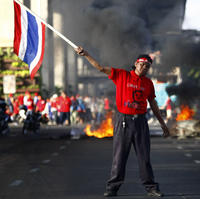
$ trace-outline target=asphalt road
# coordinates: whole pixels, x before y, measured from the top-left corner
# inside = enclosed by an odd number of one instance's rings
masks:
[[[112,147],[112,138],[97,139],[83,136],[81,139],[72,139],[68,136],[69,130],[55,128],[47,131],[41,136],[30,134],[26,136],[22,136],[21,132],[17,129],[11,129],[10,135],[4,137],[0,136],[0,199],[96,199],[103,199],[103,193],[105,190],[105,183],[109,176],[111,163]],[[178,140],[175,138],[169,138],[165,139],[157,136],[151,138],[152,143],[151,147],[152,149],[151,158],[156,181],[160,183],[161,190],[165,195],[165,199],[200,199],[200,139],[191,138],[182,140]],[[139,179],[137,162],[135,156],[134,150],[132,150],[127,164],[126,179],[116,198],[122,199],[143,199],[148,198]],[[156,131],[158,134],[159,128],[152,128],[152,132]]]

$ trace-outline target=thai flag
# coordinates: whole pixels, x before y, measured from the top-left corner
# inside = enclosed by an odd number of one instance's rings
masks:
[[[31,79],[33,79],[41,64],[43,59],[44,54],[45,38],[45,25],[39,20],[29,12],[22,6],[16,2],[14,0],[15,25],[14,40],[14,51],[20,59],[29,65],[29,68]]]

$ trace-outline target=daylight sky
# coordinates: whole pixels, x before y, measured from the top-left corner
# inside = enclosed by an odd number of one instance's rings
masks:
[[[200,31],[200,0],[187,0],[186,4],[185,17],[183,24],[183,29],[195,29]]]

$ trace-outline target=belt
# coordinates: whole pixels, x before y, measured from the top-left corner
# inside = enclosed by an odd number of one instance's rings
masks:
[[[120,113],[119,111],[119,115],[120,114],[125,118],[123,119],[128,118],[126,119],[130,118],[128,119],[133,119],[133,120],[140,117],[144,117],[146,114],[147,113],[141,114],[128,114]]]
[[[133,120],[140,117],[144,117],[146,115],[144,114],[133,114],[135,115],[124,114],[124,117],[128,119],[132,119]]]
[[[134,120],[140,117],[144,117],[146,115],[144,114],[125,114],[118,112],[123,118],[122,125],[122,126],[125,130],[126,124],[126,120],[129,119]]]

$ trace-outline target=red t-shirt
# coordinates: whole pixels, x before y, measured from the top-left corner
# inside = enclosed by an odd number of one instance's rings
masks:
[[[109,100],[110,99],[106,98],[104,100],[104,108],[105,110],[109,110],[110,109],[110,105]]]
[[[16,99],[13,104],[13,107],[14,111],[13,111],[15,115],[16,113],[16,116],[19,112],[19,103]]]
[[[38,101],[36,105],[36,110],[40,112],[42,112],[45,108],[46,103],[45,100],[41,99],[39,100]]]
[[[34,106],[32,98],[28,98],[30,99],[27,99],[27,109],[29,110],[33,110]]]
[[[59,106],[59,110],[57,111],[62,112],[70,112],[71,100],[69,97],[64,98],[61,96],[60,95],[58,102]]]
[[[166,110],[171,110],[172,108],[171,103],[171,99],[169,97],[166,102]]]
[[[51,105],[51,109],[55,110],[53,111],[57,110],[58,103],[58,99],[52,99],[50,103]]]
[[[140,76],[136,75],[135,71],[131,71],[129,72],[123,69],[118,69],[112,68],[111,71],[111,75],[108,77],[113,80],[113,81],[116,86],[116,103],[118,111],[125,114],[142,114],[146,113],[147,109],[147,100],[151,101],[152,100],[156,97],[154,88],[153,83],[150,79],[144,76],[138,77]]]
[[[18,96],[19,106],[23,105],[23,100],[24,96],[22,95],[20,95]]]

